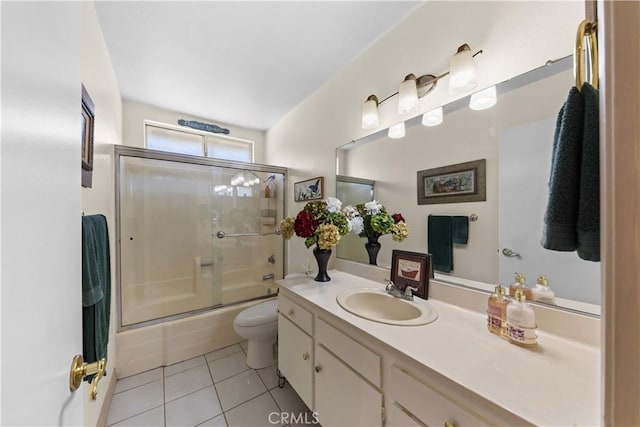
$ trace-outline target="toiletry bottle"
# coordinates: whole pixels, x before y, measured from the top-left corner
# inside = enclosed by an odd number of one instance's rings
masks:
[[[530,300],[532,296],[531,294],[531,290],[526,287],[525,282],[525,277],[520,273],[515,273],[515,281],[509,287],[509,296],[515,296],[516,290],[522,290],[525,296]]]
[[[532,300],[537,301],[543,302],[551,304],[555,304],[555,295],[554,291],[549,288],[547,279],[545,275],[540,275],[537,280],[536,287],[531,290],[532,296]]]
[[[265,187],[264,192],[264,197],[266,198],[270,198],[270,187],[268,183]]]
[[[505,295],[505,288],[499,284],[500,285],[495,286],[495,292],[488,298],[487,315],[487,326],[489,331],[498,335],[502,335],[504,326],[506,325],[506,309],[509,302],[508,298]]]
[[[530,305],[526,303],[526,297],[522,290],[517,290],[514,299],[507,305],[507,336],[509,340],[518,344],[529,345],[536,345],[536,336],[535,332],[536,326],[535,313]]]

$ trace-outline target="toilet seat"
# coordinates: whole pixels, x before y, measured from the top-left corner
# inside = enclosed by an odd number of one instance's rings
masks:
[[[244,310],[237,315],[234,321],[235,324],[242,327],[250,327],[266,325],[268,324],[277,322],[277,300],[273,300],[257,304]]]

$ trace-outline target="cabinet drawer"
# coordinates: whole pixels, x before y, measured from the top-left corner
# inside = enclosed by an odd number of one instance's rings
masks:
[[[281,314],[290,320],[303,330],[310,335],[312,334],[312,314],[300,306],[289,299],[279,294],[278,299],[278,309]]]
[[[391,427],[427,427],[424,423],[420,422],[412,417],[412,416],[406,413],[404,409],[399,407],[399,406],[395,401],[387,408],[386,415],[386,426]]]
[[[390,396],[392,401],[397,402],[415,417],[427,425],[434,426],[443,426],[448,421],[458,427],[473,426],[487,426],[486,422],[475,416],[462,407],[440,394],[430,387],[396,366],[392,366],[390,382]]]
[[[321,319],[318,319],[316,327],[316,340],[361,375],[377,387],[381,387],[381,363],[380,356],[374,353],[348,336],[334,328]]]
[[[281,313],[278,318],[278,366],[282,374],[286,377],[288,381],[308,407],[313,407],[312,394],[312,356],[313,342],[311,337],[306,334],[285,317]]]

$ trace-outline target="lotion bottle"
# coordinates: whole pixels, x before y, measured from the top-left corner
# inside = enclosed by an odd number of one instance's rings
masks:
[[[515,297],[516,292],[519,290],[523,291],[524,295],[529,299],[533,299],[532,298],[531,290],[526,287],[525,282],[525,277],[520,273],[515,272],[515,281],[509,287],[509,295]]]
[[[507,321],[508,325],[507,332],[507,336],[509,340],[515,343],[525,345],[536,345],[536,336],[535,332],[536,326],[535,313],[532,307],[526,303],[526,297],[522,290],[517,290],[514,299],[507,305]]]
[[[555,295],[554,291],[549,288],[547,279],[544,275],[540,275],[537,280],[536,287],[531,290],[532,296],[532,300],[537,301],[543,302],[551,304],[555,304]]]
[[[508,298],[505,295],[505,288],[500,284],[495,287],[495,292],[488,298],[487,315],[487,326],[489,331],[498,335],[503,335],[503,329],[506,325],[506,309],[509,302]]]

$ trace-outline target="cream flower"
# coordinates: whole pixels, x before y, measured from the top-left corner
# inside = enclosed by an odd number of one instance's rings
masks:
[[[282,220],[280,224],[280,231],[283,238],[289,240],[294,234],[294,224],[295,220],[291,217],[287,217]]]
[[[327,209],[330,213],[340,212],[340,211],[342,207],[342,203],[339,199],[331,197],[327,197],[326,199]]]
[[[380,213],[382,208],[382,204],[375,200],[373,200],[373,201],[365,203],[364,205],[366,212],[370,215],[374,215]]]
[[[318,232],[318,245],[320,249],[330,249],[338,244],[340,238],[340,234],[337,226],[330,224],[322,224],[318,226],[317,234]]]
[[[408,237],[409,232],[409,228],[408,227],[404,221],[401,221],[394,225],[391,232],[392,236],[392,240],[400,242],[403,240],[407,237]]]

